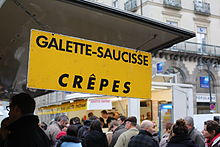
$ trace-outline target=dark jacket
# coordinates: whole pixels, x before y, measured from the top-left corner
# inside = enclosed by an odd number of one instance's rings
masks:
[[[84,139],[87,134],[89,130],[90,126],[87,126],[85,125],[81,127],[78,131],[78,138],[83,139]]]
[[[83,125],[79,123],[75,124],[74,124],[78,129],[79,130]]]
[[[48,137],[46,135],[42,129],[38,126],[39,120],[37,116],[33,115],[27,115],[17,120],[8,126],[8,128],[10,132],[10,134],[9,134],[6,146],[9,147],[48,147],[50,146]]]
[[[108,128],[108,126],[111,122],[112,120],[116,120],[114,118],[110,117],[107,118],[106,123],[102,117],[99,118],[100,120],[103,124],[103,128]]]
[[[106,136],[104,133],[98,131],[92,130],[93,131],[89,131],[87,135],[87,137],[86,135],[84,142],[85,140],[85,146],[88,147],[108,147],[108,144]]]
[[[67,143],[72,143],[72,146],[79,144],[81,144],[80,140],[78,138],[74,136],[65,135],[67,136],[62,136],[58,142],[57,146],[55,147],[60,147],[61,145],[61,144],[66,143],[69,142]]]
[[[135,136],[131,138],[130,143],[129,141],[128,147],[159,147],[158,143],[154,140],[152,134],[144,130],[140,130],[138,135]]]
[[[116,129],[113,133],[112,138],[112,140],[110,144],[110,147],[114,147],[114,146],[116,143],[120,135],[126,131],[128,130],[125,128],[125,125],[121,125],[117,128]]]
[[[193,128],[189,130],[189,137],[194,141],[197,146],[201,147],[205,147],[205,140],[203,136],[197,129],[193,127]]]
[[[170,140],[167,145],[167,147],[199,147],[196,145],[195,144],[188,135],[184,136],[173,136]]]

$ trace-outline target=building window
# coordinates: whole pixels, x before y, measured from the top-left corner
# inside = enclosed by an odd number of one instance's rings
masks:
[[[113,0],[113,7],[119,8],[119,1],[117,0]]]
[[[198,26],[197,29],[197,34],[196,32],[198,47],[197,48],[199,53],[206,53],[206,45],[204,44],[207,44],[207,28],[205,27]]]
[[[175,26],[177,27],[178,25],[178,23],[174,21],[166,20],[166,23],[170,25]],[[171,49],[173,50],[177,50],[177,44],[176,44],[172,46]]]

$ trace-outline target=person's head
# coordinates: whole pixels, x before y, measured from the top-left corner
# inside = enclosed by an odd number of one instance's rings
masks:
[[[47,124],[45,122],[41,122],[39,126],[40,126],[40,128],[44,129],[42,130],[47,130]]]
[[[106,110],[102,110],[101,112],[101,116],[104,118],[108,118],[108,114]]]
[[[144,130],[145,130],[150,133],[153,134],[155,131],[154,123],[152,121],[148,120],[143,120],[145,121],[142,121],[141,125],[141,129]]]
[[[57,121],[58,123],[62,128],[67,127],[69,119],[68,118],[66,115],[60,115]]]
[[[18,119],[24,115],[27,114],[33,114],[35,109],[35,104],[36,106],[34,99],[28,94],[24,93],[20,93],[20,94],[15,95],[10,99],[10,103],[8,107],[7,108],[11,109],[9,110],[9,114],[10,120],[14,121]]]
[[[58,121],[58,120],[60,116],[61,115],[57,115],[57,117],[56,115],[53,121]]]
[[[213,138],[219,133],[220,133],[220,129],[219,125],[216,121],[212,120],[207,120],[209,121],[205,121],[204,124],[204,130],[202,132],[203,136],[208,139],[212,139]]]
[[[115,112],[114,114],[114,118],[117,120],[118,119],[120,115],[119,112]]]
[[[96,116],[94,115],[90,117],[89,120],[92,120],[90,121],[94,120],[98,120],[100,119]]]
[[[186,125],[188,129],[192,129],[194,126],[194,121],[192,117],[190,116],[185,117],[184,119],[186,123]]]
[[[149,120],[151,120],[151,112],[147,112],[146,115]]]
[[[186,136],[188,133],[188,128],[187,127],[184,119],[178,119],[174,125],[173,126],[172,130],[174,135],[177,136]]]
[[[118,121],[120,125],[124,124],[124,122],[126,119],[126,117],[124,116],[118,116],[120,117],[116,120]]]
[[[78,133],[78,129],[77,126],[73,125],[70,125],[67,129],[66,133],[67,131],[67,135],[71,136],[75,136],[76,137]]]
[[[112,122],[110,123],[108,131],[112,131],[113,132],[119,125],[119,124],[116,120],[112,120],[114,121],[110,121]]]
[[[115,113],[113,112],[109,112],[108,115],[109,117],[114,118]]]
[[[93,112],[89,112],[88,114],[88,118],[92,117],[93,116],[94,116]]]
[[[130,116],[132,117],[128,117],[125,121],[125,128],[128,129],[135,127],[136,127],[137,124],[137,120],[135,116]]]
[[[153,126],[154,132],[155,134],[157,127],[157,123],[155,121],[151,121],[153,122]]]
[[[92,121],[90,128],[91,131],[97,130],[96,131],[102,132],[101,123],[99,120],[96,120]]]
[[[86,120],[82,123],[86,126],[90,126],[92,121],[93,120]]]
[[[82,123],[80,121],[80,118],[78,117],[73,117],[75,118],[71,118],[70,121],[70,125],[78,124]]]
[[[168,124],[167,122],[165,128],[167,133],[170,133],[173,123],[168,122]]]

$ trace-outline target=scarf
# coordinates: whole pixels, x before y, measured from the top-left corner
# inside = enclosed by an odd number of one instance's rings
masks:
[[[208,146],[208,147],[212,147],[212,145],[216,144],[219,140],[220,142],[220,133],[218,134],[214,137],[214,138],[210,140],[209,138],[206,142]]]

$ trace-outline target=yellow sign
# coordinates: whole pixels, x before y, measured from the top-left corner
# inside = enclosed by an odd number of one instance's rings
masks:
[[[45,107],[42,107],[38,109],[38,115],[42,115],[51,114],[61,113],[73,111],[86,110],[87,108],[87,100],[79,100],[81,101],[77,101],[70,103],[63,104],[61,105],[57,105]]]
[[[151,78],[152,74],[151,63],[151,54],[144,52],[112,45],[87,40],[53,33],[36,30],[31,30],[30,49],[28,73],[28,87],[33,88],[55,90],[89,93],[127,97],[142,98],[151,98]]]

